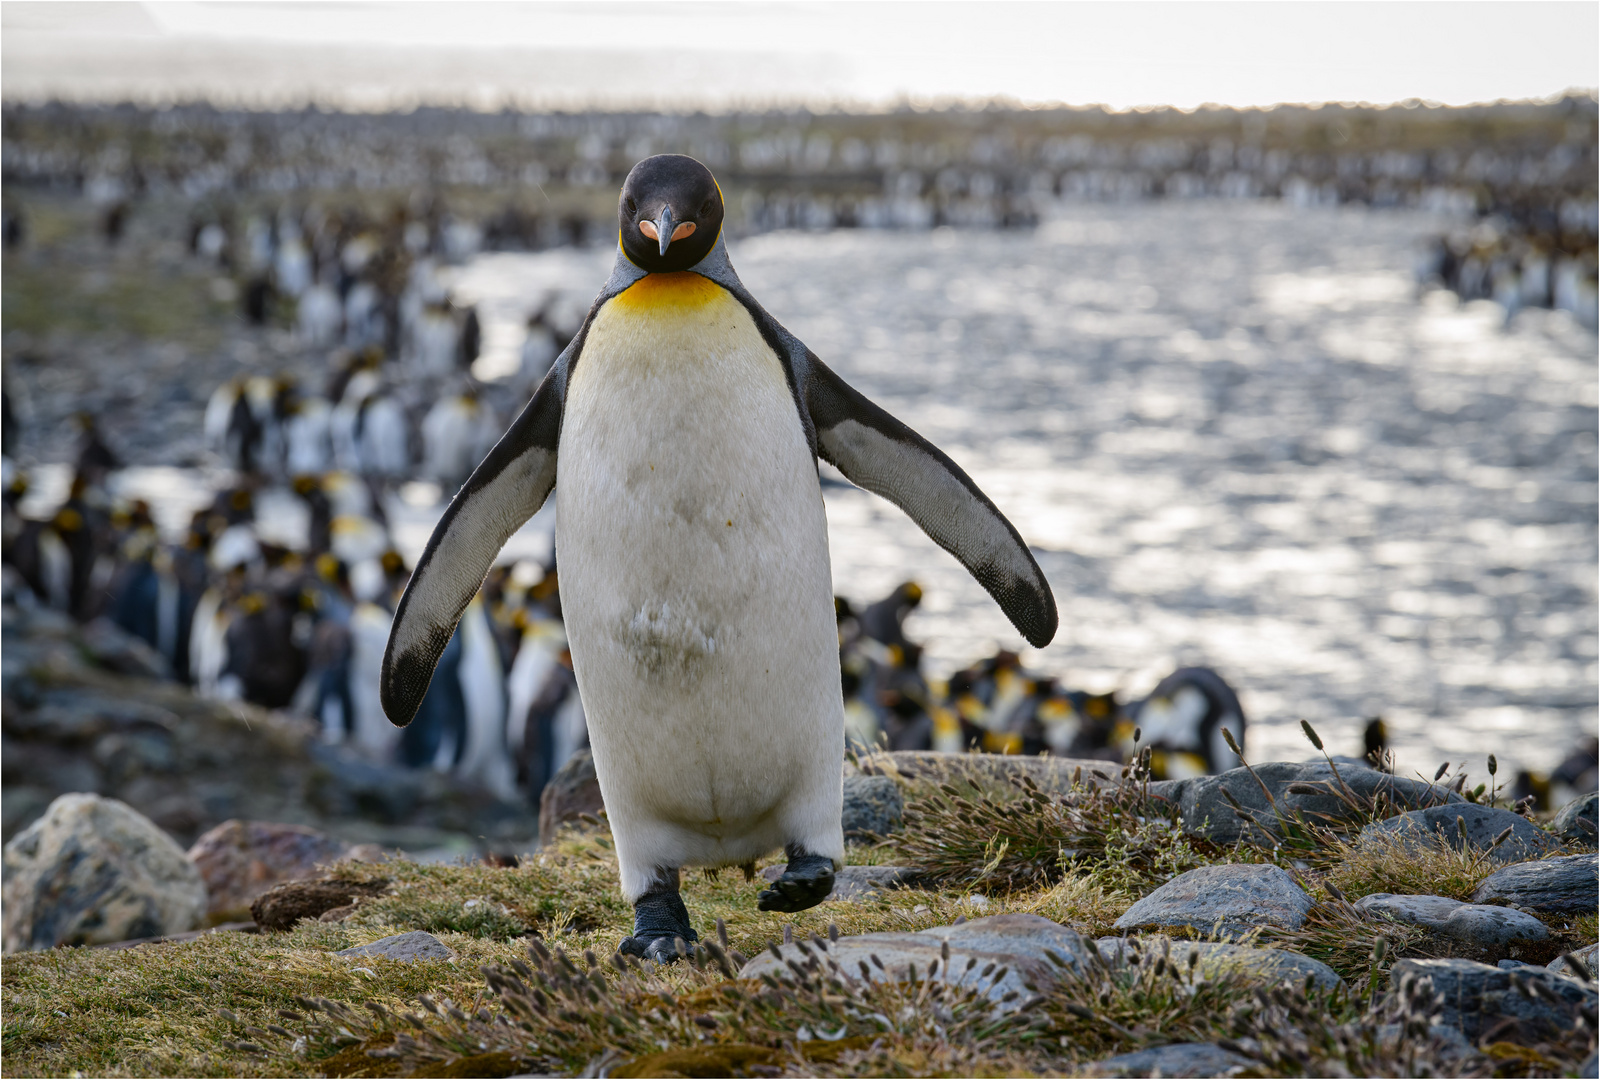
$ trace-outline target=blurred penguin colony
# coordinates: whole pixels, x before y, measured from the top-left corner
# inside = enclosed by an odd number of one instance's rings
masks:
[[[235,235],[251,227],[235,202],[311,200],[335,191],[373,195],[449,191],[451,200],[405,222],[461,257],[477,250],[526,250],[614,240],[616,190],[631,164],[656,152],[689,152],[716,171],[728,200],[727,228],[737,235],[774,229],[1032,227],[1056,200],[1267,198],[1298,206],[1412,207],[1448,213],[1458,220],[1418,263],[1419,277],[1473,299],[1566,309],[1591,328],[1596,325],[1596,100],[1574,94],[1555,102],[1447,108],[1410,103],[1384,108],[1338,105],[1234,109],[970,108],[862,113],[771,112],[677,115],[638,113],[535,114],[420,108],[405,114],[342,114],[317,109],[259,113],[202,106],[159,108],[10,104],[3,107],[3,180],[10,189],[77,190],[102,206],[108,233],[119,232],[144,200],[176,198],[195,204],[194,241],[208,250],[238,252],[245,303],[258,315],[277,290],[300,302],[312,327],[329,322],[336,276],[325,268],[316,227],[278,235],[270,218],[254,226],[285,246],[294,271],[269,278],[257,267],[268,237]],[[8,244],[26,234],[25,213],[7,204],[5,228]],[[340,288],[338,299],[360,318],[377,298]],[[357,249],[348,256],[360,265],[374,253]]]
[[[519,789],[534,801],[559,766],[588,740],[563,627],[557,566],[524,559],[496,567],[459,624],[416,720],[404,730],[391,726],[379,705],[379,673],[391,619],[410,572],[389,528],[392,510],[421,496],[429,506],[464,482],[579,327],[584,309],[560,296],[537,302],[529,317],[518,370],[489,383],[470,374],[480,344],[476,312],[454,306],[438,275],[449,246],[448,231],[402,210],[383,221],[316,212],[250,219],[236,235],[208,222],[192,230],[191,259],[233,259],[258,275],[244,292],[291,299],[303,347],[325,359],[322,385],[306,385],[288,376],[239,376],[215,387],[204,412],[205,440],[229,479],[193,517],[181,543],[164,542],[147,503],[116,498],[111,477],[123,465],[91,414],[79,414],[76,458],[68,497],[48,518],[22,515],[29,478],[6,458],[4,559],[8,602],[49,606],[83,621],[106,618],[159,651],[172,675],[207,696],[247,701],[313,718],[329,742],[345,743],[376,759],[451,772],[509,798]],[[1159,776],[1194,775],[1236,765],[1227,737],[1244,742],[1244,714],[1232,689],[1209,669],[1182,669],[1129,709],[1110,694],[1087,694],[1025,669],[1015,653],[1001,651],[940,684],[924,677],[921,649],[904,627],[923,595],[911,581],[874,603],[837,602],[847,739],[858,749],[1047,753],[1120,761],[1149,746]]]
[[[516,370],[488,382],[472,374],[485,334],[477,311],[450,295],[447,268],[481,252],[614,243],[616,190],[631,163],[653,152],[687,151],[714,167],[729,197],[729,229],[1029,227],[1058,200],[1216,197],[1436,208],[1459,222],[1418,263],[1419,278],[1507,306],[1560,306],[1595,325],[1596,101],[1576,96],[1556,103],[1463,109],[1322,107],[1242,111],[960,110],[879,114],[533,115],[427,110],[391,115],[7,105],[3,110],[6,249],[28,251],[30,197],[78,200],[93,206],[104,243],[126,246],[131,222],[181,232],[186,261],[204,271],[245,330],[289,340],[298,362],[205,379],[204,441],[226,477],[177,543],[161,537],[149,506],[114,496],[119,457],[90,414],[76,416],[74,477],[59,506],[22,513],[29,478],[14,464],[24,432],[5,397],[4,555],[6,600],[115,622],[164,656],[172,676],[213,697],[243,699],[315,719],[326,738],[385,761],[455,773],[503,796],[538,793],[587,736],[562,624],[558,567],[526,559],[494,568],[453,638],[415,723],[395,730],[378,706],[378,674],[393,610],[410,574],[390,520],[403,506],[434,505],[461,485],[580,327],[588,296],[531,296]],[[859,748],[966,750],[1124,760],[1148,747],[1156,776],[1181,777],[1235,766],[1247,723],[1236,693],[1210,669],[1179,669],[1140,701],[1083,692],[1025,668],[1016,654],[1002,650],[941,682],[927,678],[906,624],[922,593],[911,581],[882,598],[840,598],[837,609],[848,740]],[[1384,760],[1383,723],[1372,722],[1362,752]]]

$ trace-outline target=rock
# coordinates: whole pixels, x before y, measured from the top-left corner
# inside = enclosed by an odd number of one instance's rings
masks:
[[[1359,899],[1354,906],[1365,915],[1423,927],[1471,946],[1478,952],[1478,959],[1499,961],[1513,943],[1546,941],[1550,935],[1545,925],[1532,915],[1506,907],[1471,904],[1439,896],[1372,893]]]
[[[1035,915],[1007,914],[912,933],[888,932],[845,937],[834,943],[811,941],[776,947],[746,963],[740,978],[792,977],[791,963],[800,968],[826,963],[847,978],[875,981],[907,981],[914,969],[919,979],[930,976],[980,990],[1004,1011],[1015,1011],[1039,990],[1054,982],[1059,968],[1051,953],[1070,968],[1088,962],[1090,946],[1074,931]],[[949,962],[942,960],[942,948],[949,943]]]
[[[1522,967],[1510,972],[1466,959],[1403,959],[1396,962],[1390,972],[1390,990],[1402,989],[1409,979],[1428,992],[1422,995],[1416,1008],[1427,1015],[1409,1016],[1405,1019],[1424,1019],[1436,1015],[1441,1026],[1457,1029],[1471,1042],[1492,1031],[1496,1040],[1526,1043],[1571,1038],[1579,1025],[1579,1010],[1595,1011],[1598,997],[1593,989],[1549,971]],[[1539,996],[1517,990],[1514,981],[1540,985]],[[1401,1009],[1407,1008],[1407,997],[1403,992],[1398,999]],[[1553,1004],[1544,998],[1553,997],[1561,1004]],[[1434,995],[1442,995],[1442,1001],[1435,1003]]]
[[[43,816],[4,846],[3,939],[5,952],[46,949],[61,945],[84,945],[185,932],[196,926],[206,909],[206,884],[175,842],[150,821],[120,801],[91,794],[67,794],[54,799]]]
[[[358,903],[360,898],[380,895],[389,883],[382,879],[359,882],[328,878],[280,883],[256,898],[249,907],[252,915],[262,930],[287,931],[303,918],[316,919],[330,911]]]
[[[852,901],[892,889],[915,888],[923,872],[915,867],[891,866],[846,866],[835,872],[834,890],[824,899],[828,901]],[[764,869],[760,875],[769,882],[776,881],[786,869],[782,863]]]
[[[1131,950],[1160,951],[1168,942],[1172,958],[1184,964],[1191,949],[1199,953],[1202,971],[1228,968],[1248,975],[1260,976],[1269,986],[1288,981],[1298,987],[1310,976],[1315,987],[1332,991],[1343,985],[1341,977],[1328,965],[1294,952],[1226,943],[1175,940],[1157,934],[1131,938],[1107,937],[1097,939],[1095,943],[1103,958],[1114,966],[1126,963]]]
[[[245,911],[256,897],[280,882],[317,877],[319,865],[333,862],[346,855],[346,845],[305,826],[231,820],[210,829],[190,848],[188,855],[205,880],[209,891],[209,913],[214,917]]]
[[[1473,894],[1473,902],[1513,905],[1535,913],[1562,915],[1594,914],[1597,909],[1597,884],[1600,880],[1597,870],[1597,856],[1591,853],[1519,863],[1501,868],[1483,880]]]
[[[1097,1077],[1171,1077],[1176,1078],[1233,1077],[1256,1064],[1251,1059],[1209,1043],[1180,1043],[1145,1049],[1116,1056],[1085,1066],[1082,1075]]]
[[[561,767],[546,785],[541,795],[539,817],[539,840],[541,847],[551,843],[561,825],[578,819],[582,814],[597,815],[605,810],[591,752],[586,748],[575,753]]]
[[[1372,823],[1363,829],[1357,841],[1358,847],[1396,840],[1408,845],[1429,843],[1433,836],[1442,837],[1454,850],[1461,851],[1468,847],[1488,851],[1498,835],[1510,827],[1511,835],[1486,856],[1496,862],[1510,862],[1537,857],[1557,847],[1555,840],[1531,821],[1508,810],[1468,803],[1419,809]],[[1462,822],[1465,826],[1465,838],[1461,831]]]
[[[845,776],[843,784],[843,830],[847,839],[864,839],[869,835],[885,836],[902,828],[904,804],[898,784],[889,776]]]
[[[103,615],[84,625],[79,631],[84,649],[97,664],[119,674],[158,679],[171,679],[171,670],[166,658],[144,641],[128,633]]]
[[[861,774],[872,776],[886,776],[908,782],[952,783],[963,787],[970,779],[989,789],[1006,790],[1012,781],[1027,776],[1043,791],[1060,794],[1070,791],[1076,777],[1083,782],[1098,784],[1113,782],[1120,777],[1122,766],[1117,762],[1044,756],[951,753],[932,751],[895,751],[863,755],[858,762]]]
[[[1151,783],[1150,794],[1177,804],[1185,831],[1220,844],[1231,844],[1250,835],[1265,840],[1277,834],[1278,811],[1290,817],[1298,810],[1309,820],[1355,821],[1364,815],[1334,794],[1334,770],[1325,762],[1293,763],[1277,762],[1253,766],[1253,771],[1242,767],[1216,775]],[[1338,775],[1360,800],[1383,800],[1400,809],[1411,809],[1439,803],[1466,804],[1462,797],[1442,787],[1357,766],[1339,766]],[[1250,824],[1241,820],[1223,793],[1227,792],[1251,818]],[[1263,784],[1272,795],[1271,803],[1262,789]]]
[[[1600,793],[1592,793],[1570,801],[1557,812],[1552,822],[1552,830],[1561,840],[1594,845],[1597,837],[1597,821],[1600,817]]]
[[[1547,969],[1563,975],[1579,978],[1591,982],[1597,978],[1597,950],[1600,950],[1600,945],[1591,944],[1586,947],[1561,956],[1550,962]]]
[[[368,944],[339,951],[336,955],[350,959],[371,958],[385,958],[402,962],[410,962],[452,959],[456,954],[430,933],[423,931],[412,931],[379,939]]]
[[[1229,864],[1196,868],[1169,881],[1130,907],[1114,925],[1118,929],[1188,926],[1206,933],[1218,927],[1225,933],[1240,934],[1264,925],[1298,930],[1312,906],[1311,898],[1284,869],[1269,865]]]

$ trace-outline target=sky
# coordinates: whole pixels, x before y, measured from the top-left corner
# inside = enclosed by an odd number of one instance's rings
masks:
[[[1385,103],[1414,99],[1450,104],[1543,98],[1600,85],[1600,3],[1333,2],[1205,3],[736,2],[599,0],[540,3],[51,3],[10,1],[0,4],[0,93],[7,99],[171,100],[201,98],[251,104],[385,108],[423,102],[490,107],[735,107],[777,104],[860,107],[989,99],[1113,107],[1229,105],[1239,107],[1322,101]]]

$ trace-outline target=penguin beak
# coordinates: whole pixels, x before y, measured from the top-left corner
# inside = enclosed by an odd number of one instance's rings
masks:
[[[655,225],[660,248],[660,255],[664,257],[667,253],[668,249],[674,238],[675,224],[673,213],[670,205],[665,205],[662,210]]]
[[[647,238],[657,240],[660,246],[660,255],[665,256],[672,241],[683,239],[693,234],[697,227],[693,222],[676,222],[670,206],[664,206],[655,222],[646,218],[639,223],[640,232]]]

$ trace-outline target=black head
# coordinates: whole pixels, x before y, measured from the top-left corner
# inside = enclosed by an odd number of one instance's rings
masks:
[[[623,250],[632,263],[649,272],[684,271],[701,261],[712,249],[720,232],[724,211],[721,193],[711,172],[695,159],[680,155],[658,155],[637,163],[624,182],[619,205],[620,240]]]

